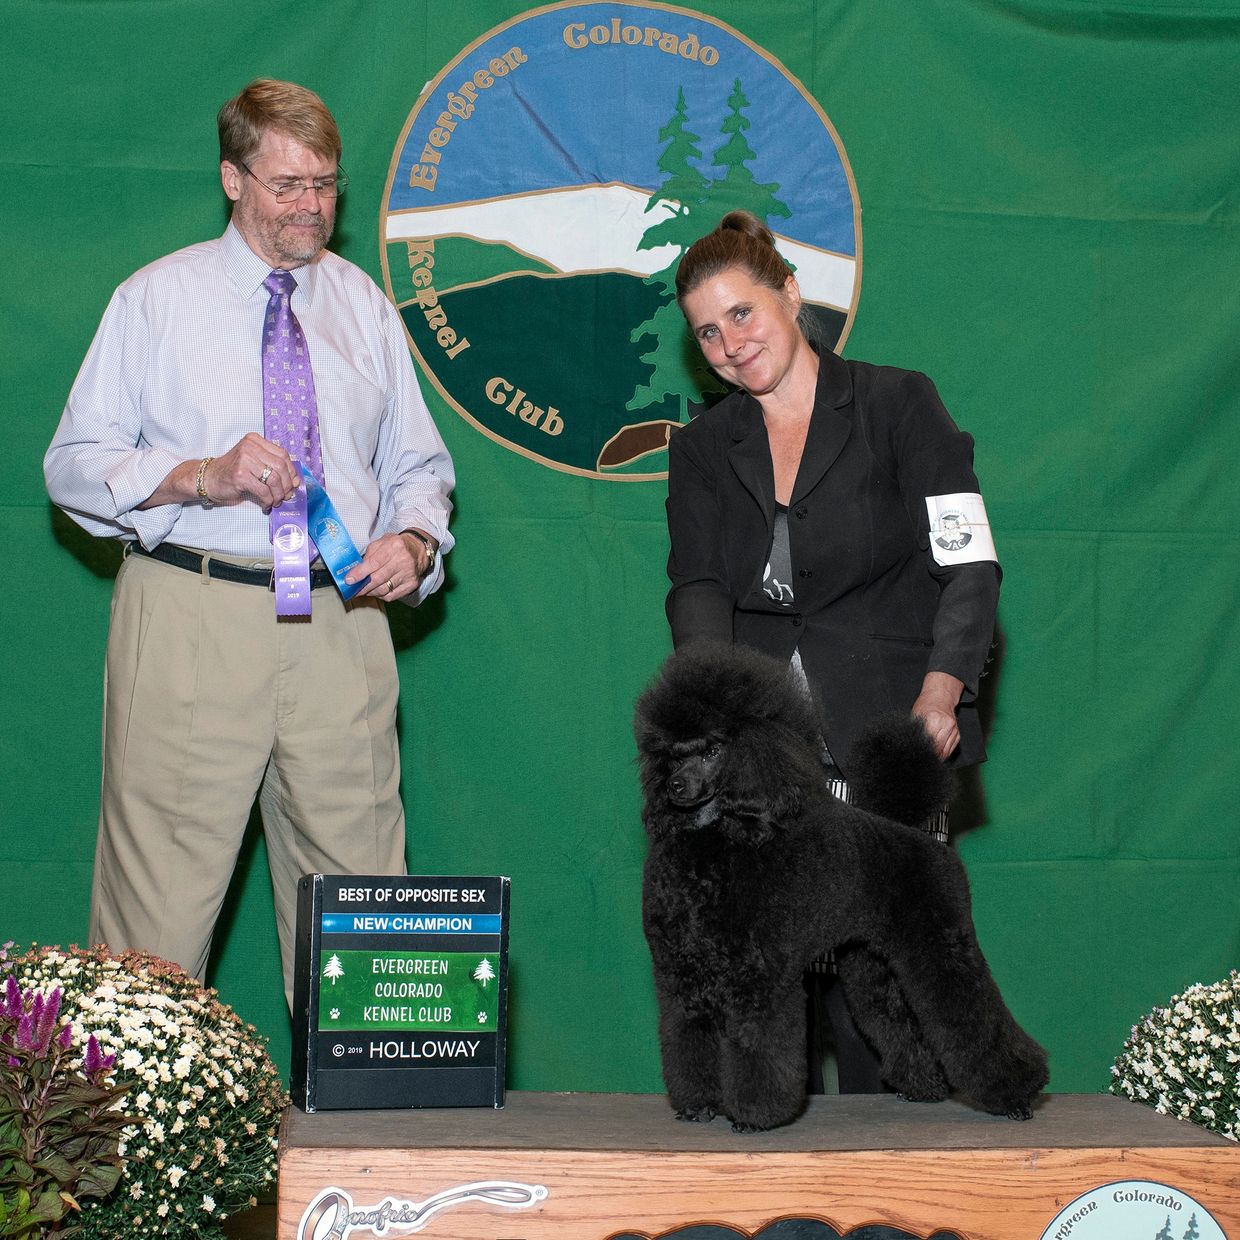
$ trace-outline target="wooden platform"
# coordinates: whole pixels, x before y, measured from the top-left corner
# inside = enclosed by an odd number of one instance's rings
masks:
[[[1038,1240],[1061,1209],[1083,1193],[1115,1181],[1146,1180],[1174,1187],[1202,1204],[1231,1240],[1240,1240],[1240,1146],[1122,1099],[1097,1095],[1055,1095],[1045,1098],[1031,1121],[1020,1123],[985,1115],[955,1103],[916,1105],[888,1096],[830,1096],[812,1099],[807,1114],[794,1125],[768,1133],[738,1137],[721,1118],[708,1125],[677,1123],[662,1095],[508,1093],[506,1109],[305,1113],[290,1107],[281,1131],[278,1211],[280,1240],[317,1240],[417,1234],[440,1240],[592,1240],[631,1235],[654,1237],[694,1224],[723,1224],[748,1237],[776,1219],[818,1218],[842,1233],[866,1223],[883,1223],[923,1238],[942,1230],[966,1240]],[[357,1221],[344,1226],[349,1203]]]

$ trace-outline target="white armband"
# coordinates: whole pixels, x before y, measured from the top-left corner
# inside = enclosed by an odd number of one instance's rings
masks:
[[[982,496],[975,493],[956,493],[946,495],[926,497],[931,542],[930,549],[937,564],[942,566],[998,560]]]

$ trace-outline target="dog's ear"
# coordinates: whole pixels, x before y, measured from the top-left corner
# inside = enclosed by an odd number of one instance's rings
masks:
[[[672,807],[666,796],[666,781],[674,764],[668,755],[643,751],[639,755],[640,779],[643,805],[642,822],[651,841],[668,837],[683,825],[684,813]]]
[[[753,724],[740,729],[729,739],[718,794],[725,807],[724,818],[748,821],[750,832],[754,823],[761,823],[767,834],[780,823],[796,817],[800,812],[808,790],[814,779],[821,781],[821,767],[800,738],[780,726]]]

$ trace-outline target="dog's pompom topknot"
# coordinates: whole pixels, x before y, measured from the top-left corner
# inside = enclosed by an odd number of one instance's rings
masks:
[[[640,750],[660,749],[709,735],[726,736],[745,725],[776,724],[814,744],[819,731],[816,715],[808,695],[798,688],[789,665],[750,649],[722,642],[701,640],[687,644],[670,657],[636,704],[635,733]]]

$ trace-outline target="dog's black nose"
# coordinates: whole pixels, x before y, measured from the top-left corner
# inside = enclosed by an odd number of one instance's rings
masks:
[[[686,790],[687,784],[684,778],[678,774],[671,776],[668,782],[669,790],[673,796],[682,796]]]

